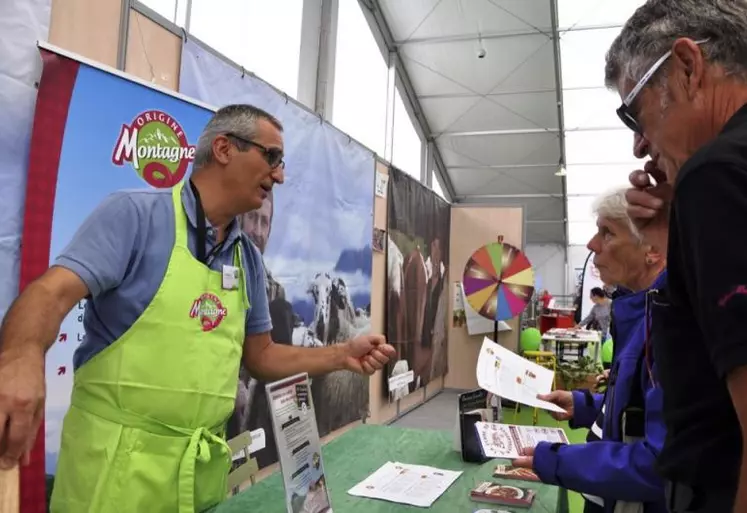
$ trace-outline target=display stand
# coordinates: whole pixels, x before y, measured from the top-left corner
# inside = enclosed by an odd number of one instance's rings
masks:
[[[494,321],[493,341],[496,343],[499,343],[498,339],[499,327],[499,322],[496,318]],[[497,242],[502,244],[504,239],[504,235],[498,235],[497,238]]]
[[[288,513],[307,510],[322,513],[332,513],[322,455],[321,446],[310,387],[309,375],[304,373],[266,385],[267,398],[271,413],[273,432],[277,445],[281,472],[285,491],[285,500]]]

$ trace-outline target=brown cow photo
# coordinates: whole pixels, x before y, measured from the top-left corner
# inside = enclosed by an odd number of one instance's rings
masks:
[[[447,373],[447,329],[449,242],[450,232],[450,206],[433,191],[408,175],[391,167],[389,182],[389,204],[387,248],[387,312],[386,333],[388,341],[396,348],[399,359],[388,365],[385,386],[390,400],[397,400]],[[404,381],[410,381],[408,386],[389,387],[389,379],[408,374]]]

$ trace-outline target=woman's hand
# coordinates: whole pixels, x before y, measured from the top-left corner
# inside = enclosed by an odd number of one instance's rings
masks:
[[[574,410],[573,401],[573,394],[569,391],[561,390],[557,390],[547,394],[541,394],[537,396],[538,399],[552,403],[562,408],[566,412],[549,412],[554,419],[558,421],[568,421],[572,419]]]

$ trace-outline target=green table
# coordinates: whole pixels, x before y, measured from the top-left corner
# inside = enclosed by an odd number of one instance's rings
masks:
[[[472,502],[469,497],[469,491],[480,482],[491,480],[492,471],[499,460],[490,461],[482,465],[463,463],[458,452],[452,449],[453,433],[446,431],[402,429],[388,426],[362,425],[347,432],[323,447],[323,459],[334,513],[432,512],[449,513],[470,513],[481,508],[491,509],[491,504]],[[372,473],[387,461],[398,461],[404,463],[426,465],[449,470],[461,470],[464,474],[428,509],[347,495],[347,491]],[[211,513],[286,513],[282,480],[278,472],[217,506]],[[515,510],[548,513],[568,513],[567,493],[553,486],[524,482],[495,480],[509,484],[538,489],[538,493],[531,510]]]

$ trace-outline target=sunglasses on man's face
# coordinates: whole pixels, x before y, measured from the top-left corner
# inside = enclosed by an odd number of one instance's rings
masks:
[[[672,54],[672,50],[669,50],[653,64],[626,97],[616,112],[621,121],[629,128],[639,135],[643,136],[643,131],[632,108],[633,103],[650,80]],[[700,45],[708,41],[709,39],[695,41],[695,45]]]
[[[276,148],[269,148],[263,145],[235,134],[233,133],[227,133],[226,136],[230,137],[242,142],[245,144],[255,148],[261,153],[264,159],[270,167],[270,168],[275,169],[280,166],[284,167],[284,160],[283,162],[284,153],[282,149]]]

